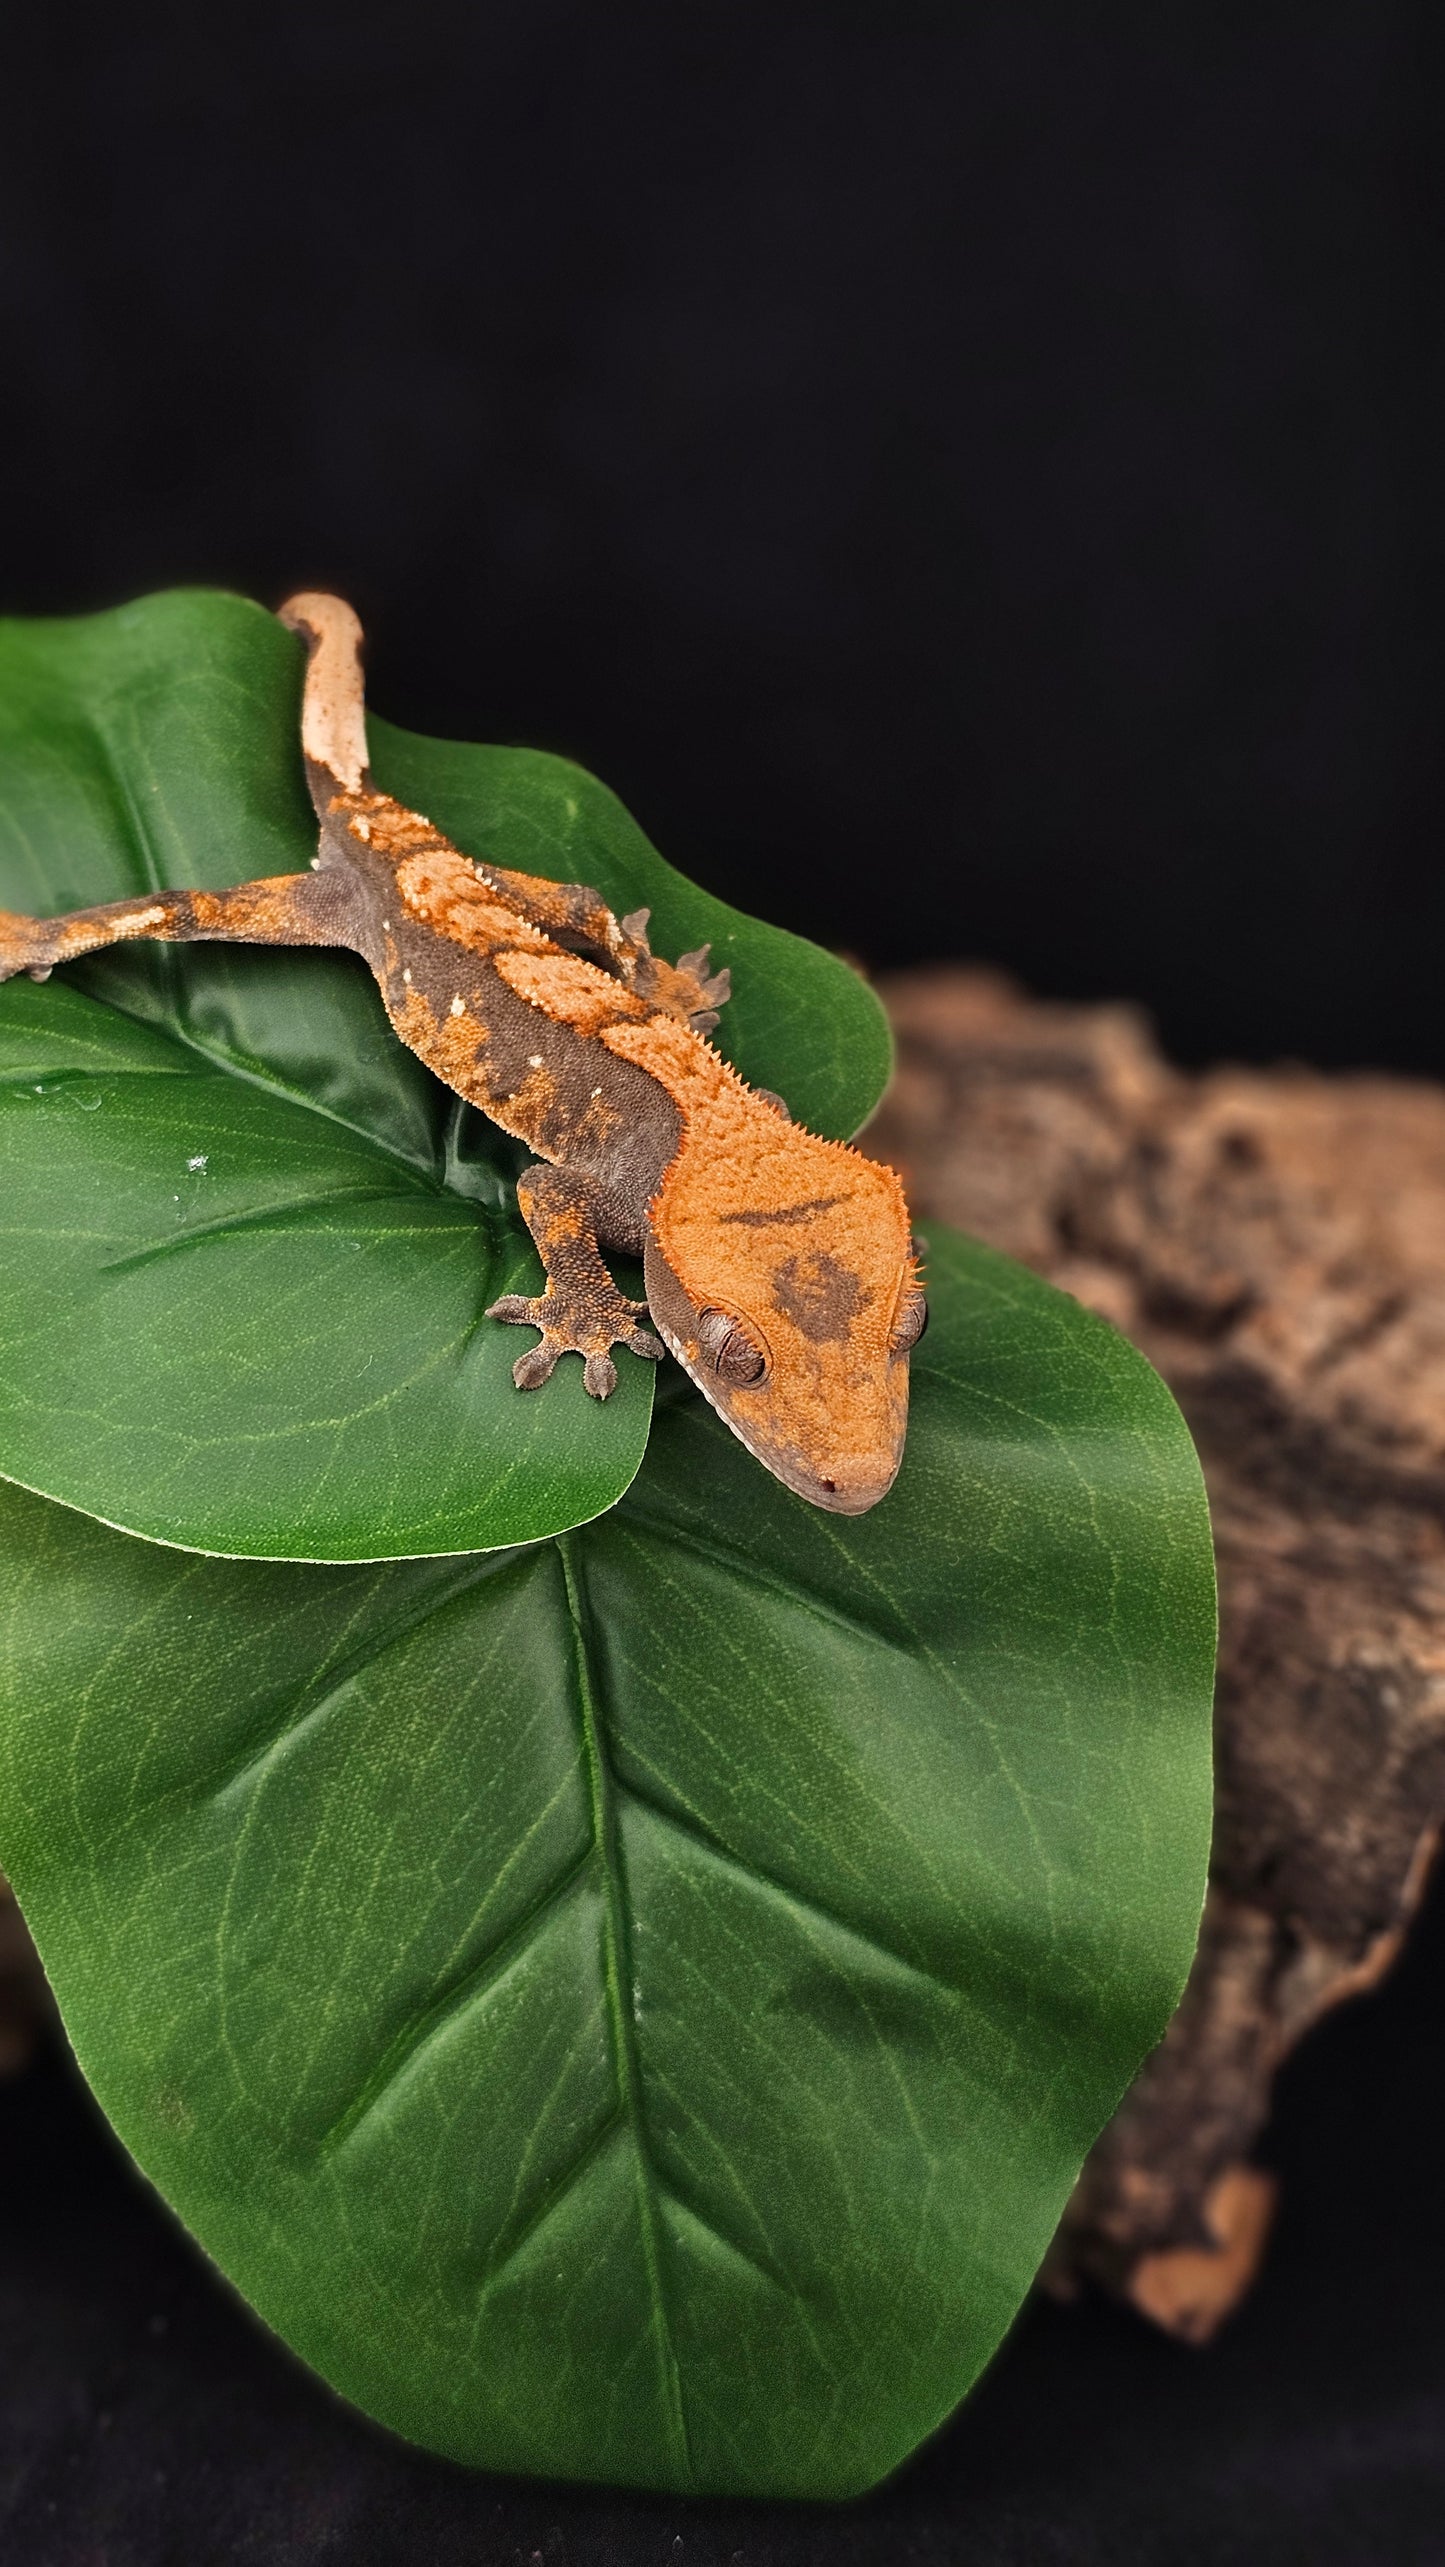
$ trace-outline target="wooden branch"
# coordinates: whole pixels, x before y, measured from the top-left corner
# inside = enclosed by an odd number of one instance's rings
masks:
[[[898,977],[884,988],[900,1043],[900,1076],[868,1143],[903,1169],[925,1234],[930,1211],[1019,1256],[1114,1321],[1146,1351],[1175,1390],[1200,1446],[1213,1506],[1221,1579],[1217,1836],[1201,1951],[1180,2014],[1088,2162],[1045,2275],[1061,2295],[1098,2280],[1180,2336],[1205,2338],[1249,2285],[1269,2226],[1273,2187],[1248,2161],[1280,2059],[1326,2008],[1376,1981],[1397,1954],[1445,1818],[1445,1091],[1384,1077],[1225,1069],[1190,1077],[1167,1067],[1132,1010],[1036,1003],[985,971],[947,969]]]

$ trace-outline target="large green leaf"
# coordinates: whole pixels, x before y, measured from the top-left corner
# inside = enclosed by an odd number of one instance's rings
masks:
[[[135,945],[74,967],[43,989],[23,980],[0,990],[0,1473],[150,1538],[225,1554],[335,1560],[463,1551],[527,1539],[583,1521],[615,1502],[639,1465],[649,1425],[652,1369],[624,1352],[614,1399],[588,1401],[573,1363],[533,1397],[512,1390],[516,1334],[481,1318],[499,1291],[537,1288],[539,1270],[511,1196],[518,1153],[395,1042],[368,974],[348,956]],[[302,648],[268,613],[223,594],[176,592],[88,620],[0,624],[0,906],[47,913],[169,884],[215,886],[306,866],[316,839],[296,746]],[[667,867],[607,789],[565,761],[534,752],[429,742],[372,722],[378,780],[429,812],[465,849],[553,877],[591,879],[621,910],[651,904],[659,952],[711,941],[737,985],[720,1034],[747,1075],[781,1091],[814,1129],[846,1134],[873,1108],[888,1069],[887,1027],[857,975],[814,947],[726,908]]]
[[[84,2067],[123,2138],[213,2255],[286,2339],[368,2412],[436,2449],[489,2466],[701,2489],[844,2495],[885,2473],[950,2410],[1009,2323],[1094,2134],[1169,2015],[1188,1965],[1202,1895],[1208,1824],[1212,1583],[1203,1491],[1184,1426],[1159,1380],[1112,1330],[1016,1266],[938,1234],[904,1470],[891,1498],[858,1521],[820,1515],[774,1484],[674,1376],[641,1475],[618,1509],[553,1542],[467,1560],[329,1569],[212,1561],[129,1541],[14,1489],[0,1494],[0,1841]]]

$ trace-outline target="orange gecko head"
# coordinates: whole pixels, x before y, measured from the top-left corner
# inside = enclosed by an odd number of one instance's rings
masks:
[[[886,1495],[900,1467],[907,1421],[909,1356],[926,1318],[902,1187],[894,1171],[801,1129],[728,1073],[708,1099],[692,1101],[681,1149],[652,1208],[645,1268],[650,1313],[671,1350],[743,1444],[789,1488],[823,1509],[860,1515]]]

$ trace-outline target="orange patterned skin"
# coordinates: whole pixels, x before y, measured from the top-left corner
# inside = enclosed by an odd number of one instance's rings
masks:
[[[781,1100],[748,1087],[707,1039],[728,992],[727,973],[709,974],[706,948],[671,965],[649,951],[645,911],[618,920],[595,891],[467,859],[428,821],[376,790],[367,770],[358,624],[341,600],[305,594],[281,611],[309,644],[301,745],[322,834],[312,870],[215,893],[163,892],[42,922],[0,911],[0,981],[22,970],[42,980],[56,964],[127,937],[345,946],[361,954],[375,975],[395,1031],[447,1084],[538,1154],[519,1182],[518,1201],[545,1267],[542,1294],[504,1297],[489,1314],[541,1332],[512,1368],[519,1390],[539,1388],[564,1352],[581,1353],[587,1391],[605,1398],[615,1385],[614,1345],[654,1359],[667,1346],[750,1451],[801,1498],[838,1513],[861,1513],[887,1493],[901,1460],[907,1418],[908,1356],[926,1317],[902,1189],[894,1172],[792,1123]],[[623,1297],[606,1267],[604,1247],[643,1256],[647,1305]]]

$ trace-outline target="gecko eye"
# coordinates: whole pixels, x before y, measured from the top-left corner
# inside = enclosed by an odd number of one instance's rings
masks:
[[[730,1314],[717,1308],[705,1308],[699,1312],[696,1325],[699,1348],[726,1384],[741,1387],[755,1385],[768,1371],[768,1357],[743,1324]]]
[[[926,1331],[929,1314],[927,1301],[923,1293],[915,1289],[904,1300],[890,1334],[890,1349],[895,1354],[907,1353],[916,1345]]]

